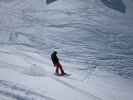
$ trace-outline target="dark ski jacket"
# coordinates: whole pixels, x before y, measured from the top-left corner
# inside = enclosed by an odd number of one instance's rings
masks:
[[[53,52],[51,55],[51,59],[54,65],[59,64],[59,60],[57,56],[56,57],[56,52]]]

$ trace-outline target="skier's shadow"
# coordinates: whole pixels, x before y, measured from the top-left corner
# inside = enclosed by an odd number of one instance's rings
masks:
[[[121,0],[101,0],[102,3],[106,6],[117,11],[121,12],[122,13],[126,13],[126,7],[123,1]]]

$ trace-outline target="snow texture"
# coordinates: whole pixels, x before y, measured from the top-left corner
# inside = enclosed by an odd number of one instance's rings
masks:
[[[0,0],[0,99],[3,100],[131,100],[133,97],[133,50],[133,15],[132,11],[133,7],[133,0],[58,0],[51,3],[47,5],[45,0]],[[54,75],[54,68],[51,61],[50,56],[53,50],[57,50],[59,53],[58,55],[62,64],[64,68],[67,73],[72,75],[64,77],[59,77]]]

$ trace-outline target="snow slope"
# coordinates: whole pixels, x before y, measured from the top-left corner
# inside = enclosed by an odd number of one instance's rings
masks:
[[[111,2],[108,7],[108,2],[103,2],[106,0],[59,0],[49,5],[45,5],[45,0],[0,0],[0,99],[5,100],[131,100],[133,97],[132,95],[133,91],[132,84],[133,86],[133,43],[133,34],[132,36],[133,28],[133,15],[132,11],[133,5],[132,0],[118,0],[122,6],[118,6],[120,7],[124,6],[124,12],[121,11],[120,8],[115,8],[114,0],[110,0]],[[61,63],[64,65],[65,71],[72,75],[68,77],[58,77],[54,75],[54,69],[50,59],[51,52],[55,49],[59,51],[59,58],[61,59]]]
[[[107,3],[103,3],[104,0],[88,0],[90,1],[82,0],[84,1],[78,0],[59,0],[49,5],[45,5],[45,0],[27,0],[21,1],[23,0],[18,0],[6,1],[2,0],[0,3],[0,18],[1,22],[0,27],[0,43],[3,44],[19,45],[23,45],[38,49],[46,55],[48,56],[55,48],[59,51],[65,62],[69,62],[75,64],[81,65],[83,69],[89,69],[96,66],[100,69],[104,69],[104,70],[113,72],[123,77],[129,78],[133,78],[133,66],[132,68],[133,63],[132,58],[133,60],[133,44],[132,46],[133,38],[132,32],[133,30],[133,20],[132,22],[133,16],[132,9],[133,7],[132,0],[118,0],[117,5],[119,1],[121,5],[125,5],[125,13],[122,13],[112,7],[116,6],[114,0],[111,0],[111,7],[109,8]]]
[[[30,48],[18,46],[19,48],[20,49],[13,47],[15,46],[2,46],[0,54],[1,58],[0,59],[0,67],[1,65],[0,72],[0,98],[4,100],[57,100],[82,100],[80,99],[87,100],[120,100],[118,99],[125,100],[130,100],[132,97],[133,88],[132,87],[133,82],[129,80],[125,79],[122,78],[116,75],[107,73],[107,72],[96,70],[93,74],[91,73],[88,78],[84,79],[82,75],[79,71],[73,71],[70,69],[66,69],[67,72],[72,73],[72,75],[68,77],[59,77],[54,75],[52,66],[49,60],[45,59],[45,56],[36,52],[36,50],[34,51]],[[31,49],[32,51],[29,50]]]

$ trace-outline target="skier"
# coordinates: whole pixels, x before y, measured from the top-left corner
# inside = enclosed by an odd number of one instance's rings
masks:
[[[61,65],[57,56],[57,51],[54,51],[51,55],[51,59],[53,63],[54,67],[56,67],[56,71],[55,69],[57,75],[61,75],[62,75],[62,76],[66,74],[63,69],[62,65]],[[61,74],[59,72],[60,69]]]

